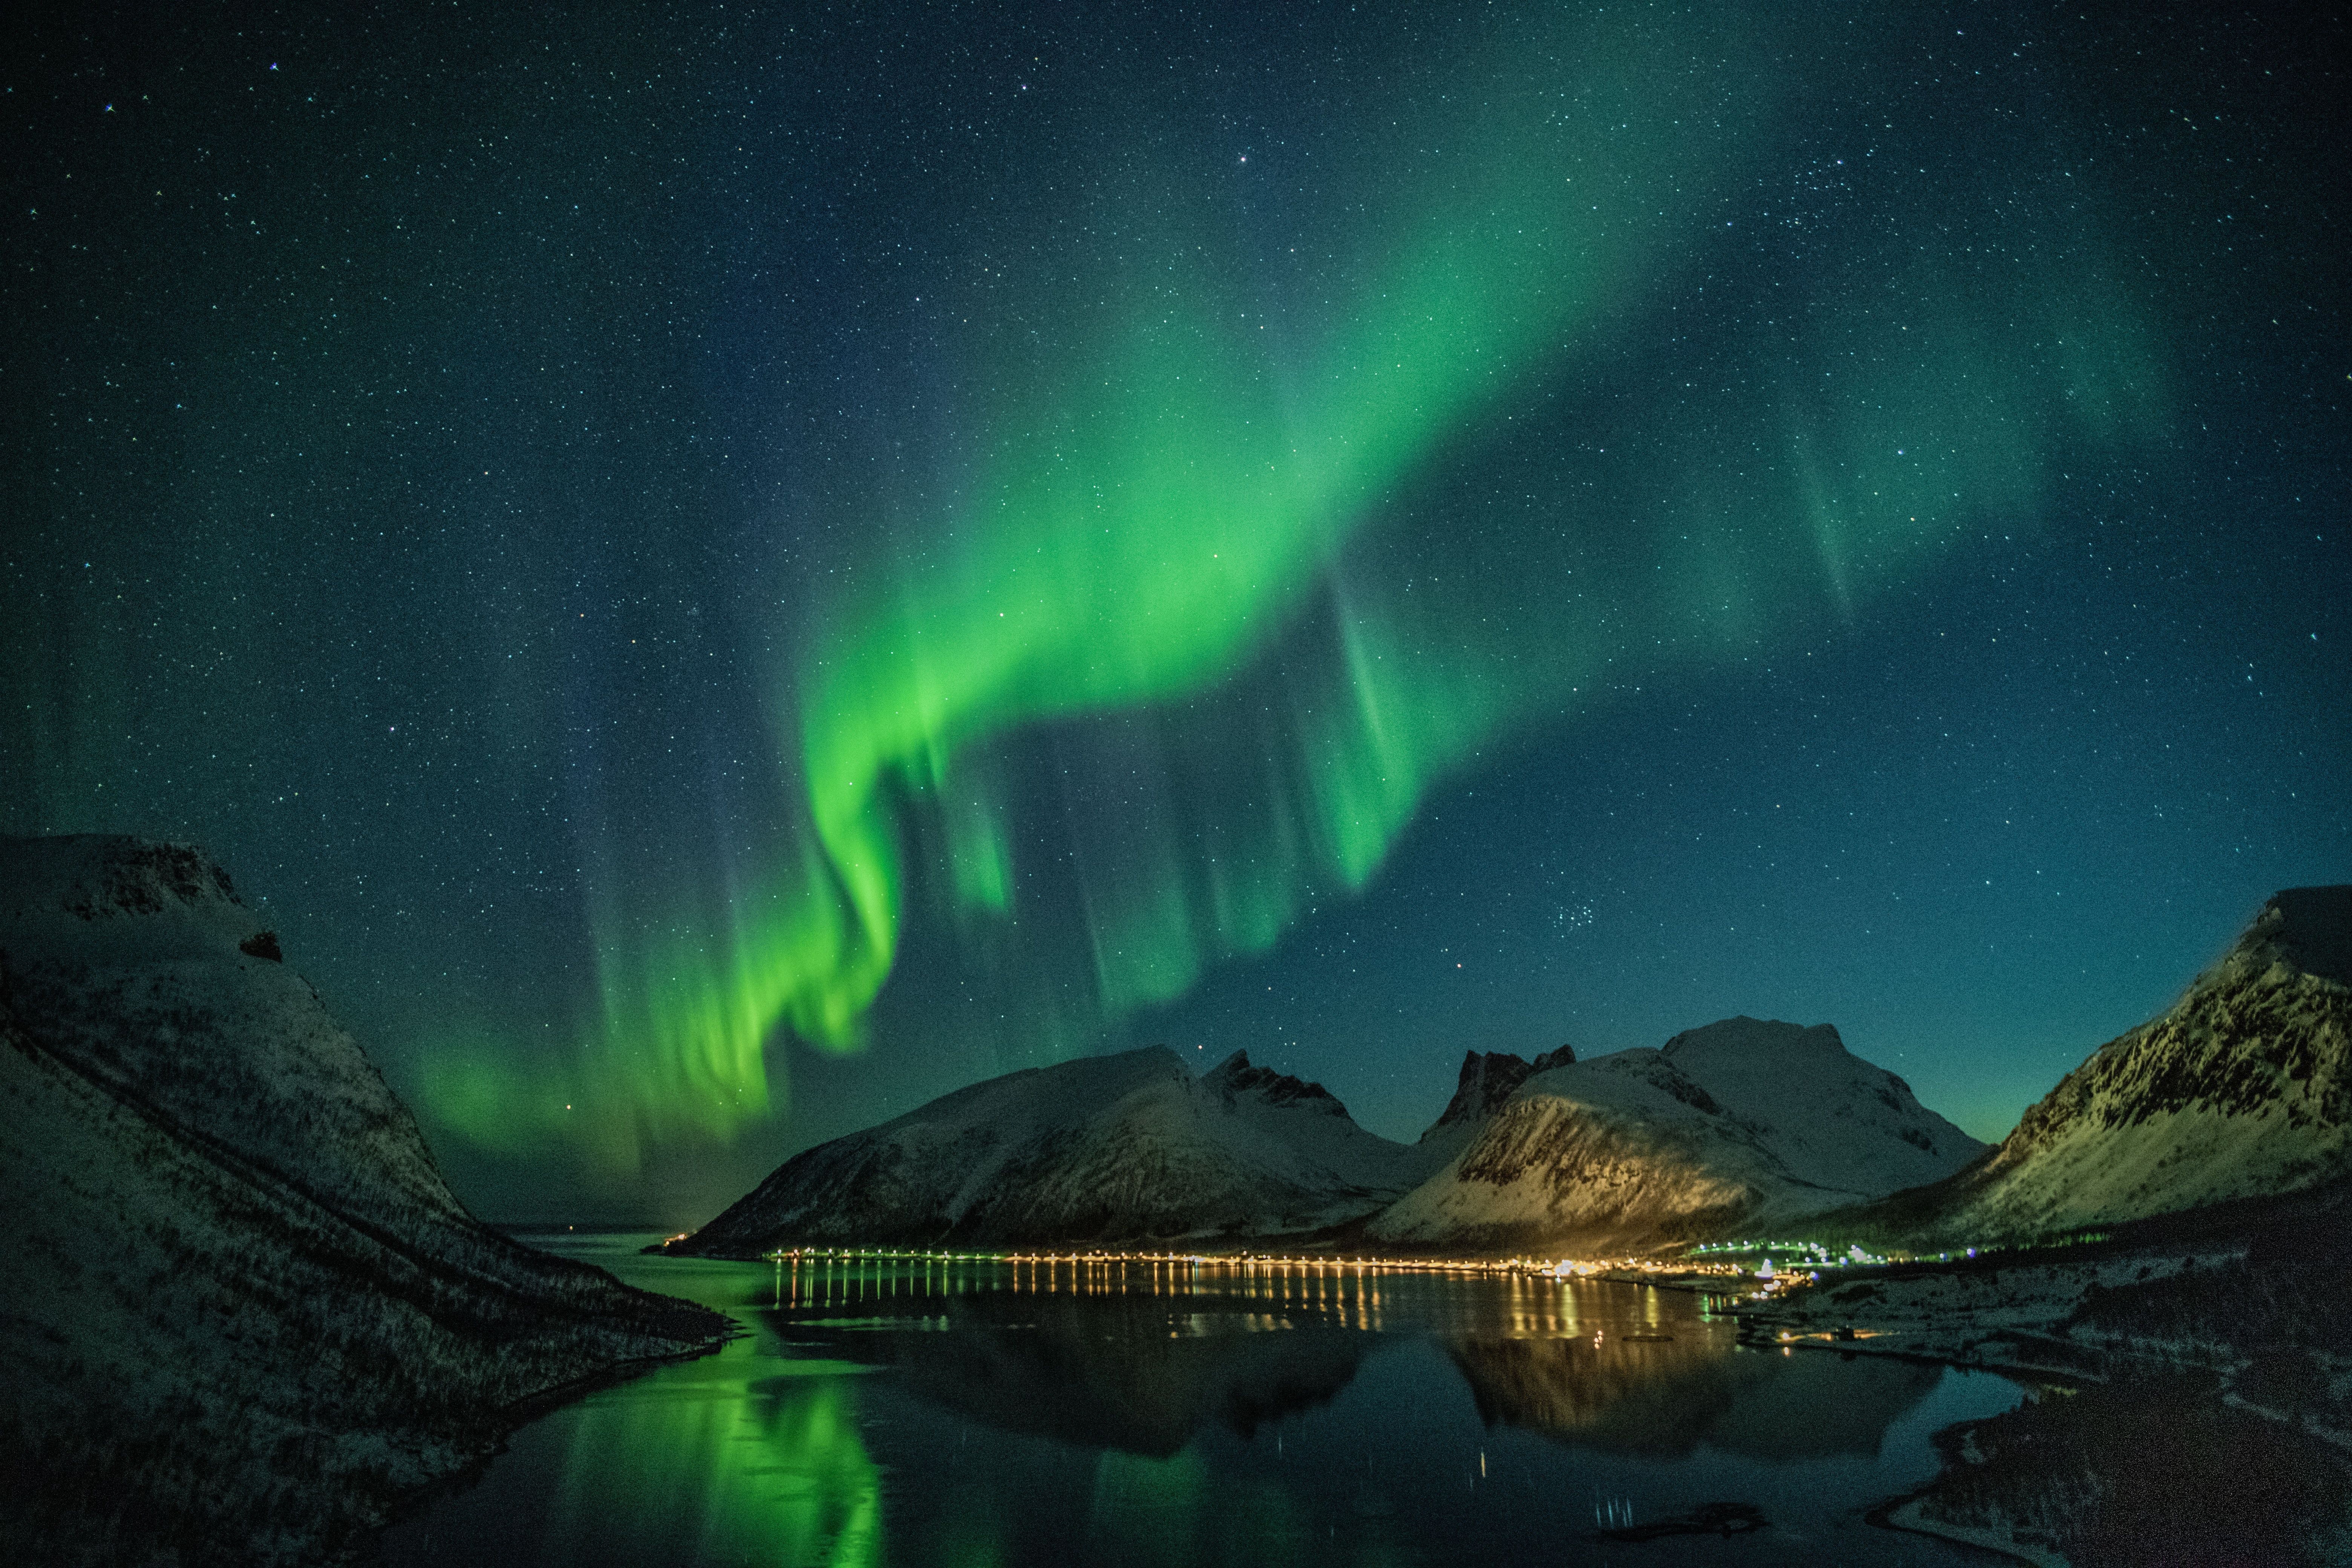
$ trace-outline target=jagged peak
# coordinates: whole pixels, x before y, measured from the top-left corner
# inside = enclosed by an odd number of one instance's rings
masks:
[[[1530,1075],[1548,1071],[1556,1068],[1577,1064],[1578,1058],[1571,1045],[1563,1043],[1552,1050],[1538,1055],[1530,1065]]]
[[[2310,975],[2352,985],[2352,884],[2284,889],[2270,897],[2210,977],[2233,981],[2265,970],[2280,961]]]
[[[264,931],[259,915],[242,902],[227,872],[198,846],[116,835],[0,837],[0,940],[21,954],[51,950],[113,962],[130,958],[219,956],[239,961],[284,959],[276,933]]]
[[[2165,1012],[2103,1044],[2029,1109],[1967,1188],[1955,1188],[1937,1224],[1966,1226],[1968,1235],[2025,1234],[2148,1217],[2260,1194],[2280,1195],[2343,1172],[2347,1163],[2352,1025],[2352,885],[2285,889],[2270,897],[2227,951]]]
[[[1312,1104],[1315,1108],[1345,1113],[1340,1102],[1319,1084],[1250,1064],[1245,1049],[1237,1049],[1202,1076],[1202,1083],[1223,1096],[1229,1102],[1245,1094],[1270,1105]]]
[[[1503,1052],[1483,1053],[1473,1050],[1465,1052],[1454,1095],[1435,1122],[1423,1135],[1423,1142],[1435,1132],[1500,1106],[1534,1070],[1531,1064],[1515,1054]]]
[[[2341,998],[2325,1002],[2352,977],[2352,885],[2286,889],[2270,898],[2221,961],[2203,973],[2165,1014],[2102,1045],[2023,1115],[2001,1148],[2004,1162],[2021,1157],[2085,1114],[2110,1124],[2138,1123],[2193,1105],[2234,1115],[2260,1112],[2294,1084],[2317,1094],[2322,1121],[2341,1123],[2337,1085],[2344,1073],[2343,1028],[2323,1026],[2319,1020],[2331,1008],[2340,1014]],[[2266,1004],[2248,1008],[2235,993],[2264,989],[2302,975],[2320,981],[2321,1014],[2296,1016],[2272,1013]]]
[[[1499,1076],[1509,1076],[1515,1071],[1522,1075],[1530,1068],[1530,1063],[1513,1053],[1502,1052],[1483,1053],[1471,1049],[1466,1051],[1457,1079],[1457,1089],[1491,1080]]]
[[[221,903],[242,906],[227,871],[198,846],[113,834],[0,838],[0,897],[19,912],[63,912],[89,921],[157,914],[177,906]]]

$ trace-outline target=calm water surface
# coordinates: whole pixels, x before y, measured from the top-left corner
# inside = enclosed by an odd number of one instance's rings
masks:
[[[1864,1524],[1864,1511],[1935,1474],[1932,1431],[2016,1405],[2021,1387],[1997,1375],[1820,1352],[1749,1352],[1695,1296],[1626,1285],[1303,1268],[845,1262],[777,1266],[642,1257],[648,1236],[530,1238],[603,1265],[630,1282],[725,1310],[751,1332],[719,1353],[599,1392],[523,1429],[474,1486],[442,1497],[384,1537],[383,1554],[394,1565],[814,1564],[1607,1563],[1627,1564],[1982,1563],[1984,1555]],[[1754,1504],[1769,1523],[1751,1533],[1623,1542],[1599,1537],[1605,1524],[1661,1521],[1717,1501]]]

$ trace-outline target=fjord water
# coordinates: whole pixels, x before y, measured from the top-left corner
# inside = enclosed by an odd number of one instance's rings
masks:
[[[1257,1265],[813,1259],[774,1265],[639,1256],[642,1235],[530,1238],[606,1267],[628,1281],[727,1310],[749,1331],[718,1353],[598,1391],[524,1427],[472,1486],[440,1496],[385,1535],[381,1550],[391,1564],[662,1564],[1379,1563],[1517,1562],[1949,1563],[1986,1560],[1966,1549],[1866,1524],[1865,1511],[1934,1475],[1933,1431],[2015,1406],[2024,1390],[1994,1374],[1816,1352],[1749,1351],[1698,1296],[1607,1282]],[[1753,1505],[1765,1524],[1735,1536],[1667,1535],[1637,1543],[1601,1537],[1603,1529],[1665,1521],[1717,1502]]]

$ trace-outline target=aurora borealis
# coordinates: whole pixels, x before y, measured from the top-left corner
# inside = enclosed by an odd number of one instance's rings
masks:
[[[6,568],[5,831],[135,831],[203,841],[273,910],[291,960],[353,1024],[486,1214],[612,1211],[697,1221],[791,1150],[1007,1068],[1161,1038],[1319,1078],[1375,1130],[1409,1139],[1442,1103],[1462,1049],[1643,1045],[1733,1011],[1823,1021],[1986,1137],[2099,1042],[2155,1010],[2275,887],[2342,879],[2352,840],[2343,631],[2346,361],[2326,51],[2279,21],[2046,12],[1308,6],[1041,21],[1017,10],[604,10],[509,19],[67,19],[13,68]]]

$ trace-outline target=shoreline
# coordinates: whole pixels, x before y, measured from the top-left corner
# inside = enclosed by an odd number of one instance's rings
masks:
[[[2035,1568],[2074,1568],[2071,1558],[2019,1542],[2008,1533],[1927,1520],[1920,1511],[1937,1483],[1931,1481],[1927,1486],[1884,1502],[1864,1514],[1865,1523],[1895,1532],[1919,1535],[1969,1548]]]
[[[464,1492],[478,1483],[492,1464],[509,1451],[510,1441],[523,1429],[596,1394],[672,1366],[712,1356],[756,1331],[731,1313],[705,1308],[728,1320],[729,1331],[678,1352],[617,1362],[499,1406],[480,1418],[496,1435],[465,1463],[390,1500],[381,1520],[365,1532],[356,1560],[363,1564],[381,1561],[377,1544],[384,1535],[449,1496]]]

